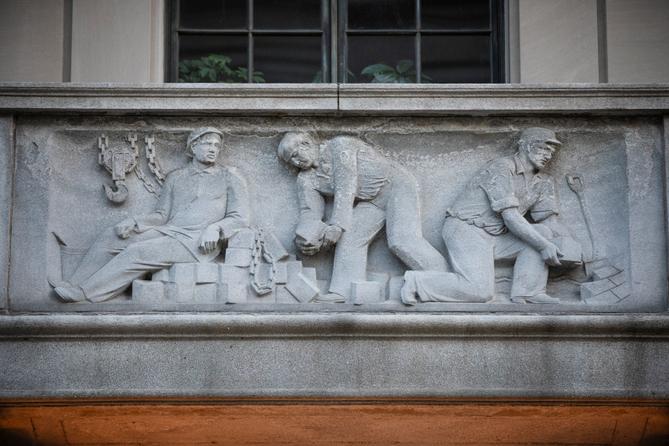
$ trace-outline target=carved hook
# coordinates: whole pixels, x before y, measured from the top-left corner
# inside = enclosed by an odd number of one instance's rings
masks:
[[[114,185],[112,186],[105,184],[103,185],[104,189],[106,195],[109,200],[115,203],[122,203],[128,198],[129,192],[124,180],[114,180]]]
[[[110,148],[107,136],[103,134],[98,139],[98,146],[99,150],[98,163],[104,167],[112,175],[113,186],[103,185],[107,198],[114,203],[122,203],[127,199],[129,194],[128,189],[125,183],[126,175],[130,173],[136,168],[138,156],[137,139],[137,134],[129,134],[126,139],[130,144],[130,148],[122,147]]]

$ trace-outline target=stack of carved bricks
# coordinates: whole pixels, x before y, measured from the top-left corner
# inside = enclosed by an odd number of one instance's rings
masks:
[[[153,302],[167,300],[178,303],[241,303],[246,302],[247,295],[248,269],[217,263],[181,263],[153,274],[152,280],[134,280],[133,286],[132,300],[143,302]]]
[[[251,268],[257,233],[252,229],[244,229],[239,231],[229,239],[223,263],[179,263],[153,274],[151,280],[137,280],[133,281],[132,300],[137,302],[156,303],[166,299],[176,303],[192,304],[275,303],[285,303],[292,304],[309,302],[320,293],[315,268],[303,267],[303,263],[287,253],[273,235],[266,236],[264,243],[277,259],[274,264],[263,262],[259,263],[254,272],[256,282],[272,282],[273,288],[271,293],[260,295],[250,290],[248,283],[252,279]]]
[[[249,268],[251,264],[255,233],[251,230],[241,230],[229,239],[225,255],[225,263],[178,263],[167,269],[153,273],[151,281],[141,280],[134,280],[132,298],[137,301],[144,302],[155,302],[165,299],[178,303],[245,303],[249,294],[248,290]]]
[[[592,276],[592,281],[581,284],[580,291],[582,300],[588,304],[614,304],[627,297],[631,294],[630,286],[626,279],[625,271],[606,263],[594,269]]]

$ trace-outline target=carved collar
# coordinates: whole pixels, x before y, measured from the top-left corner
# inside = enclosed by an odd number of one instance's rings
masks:
[[[199,165],[192,163],[189,168],[190,175],[212,174],[216,174],[221,172],[222,168],[216,164],[203,168],[199,167]]]

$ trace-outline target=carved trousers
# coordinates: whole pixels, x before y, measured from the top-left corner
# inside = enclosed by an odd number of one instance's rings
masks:
[[[181,242],[156,230],[152,229],[139,234],[133,234],[127,239],[119,239],[112,229],[106,231],[90,248],[69,280],[72,285],[80,286],[88,300],[95,302],[102,302],[113,298],[119,295],[135,280],[150,272],[157,271],[177,263],[193,262],[197,260],[189,250],[185,248]]]
[[[452,272],[434,272],[408,271],[405,275],[405,286],[418,294],[418,300],[425,301],[484,302],[494,298],[495,290],[495,260],[515,260],[511,292],[511,297],[530,297],[545,292],[548,276],[548,267],[537,250],[510,233],[494,236],[482,229],[453,217],[448,217],[445,222],[442,233],[448,252],[447,256]],[[552,231],[544,225],[534,223],[533,228],[548,239],[552,238]]]
[[[385,225],[389,249],[411,269],[420,270],[446,271],[446,262],[443,256],[423,237],[419,197],[416,181],[410,174],[398,169],[388,185],[384,187],[379,196],[370,202],[361,201],[354,207],[352,228],[343,233],[335,248],[333,268],[329,291],[346,297],[350,295],[352,282],[367,280],[367,261],[369,245]]]

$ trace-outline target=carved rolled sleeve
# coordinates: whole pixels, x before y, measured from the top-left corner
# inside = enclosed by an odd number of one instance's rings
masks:
[[[490,202],[491,209],[496,213],[500,213],[504,210],[509,208],[518,207],[520,203],[514,193],[513,180],[513,173],[511,169],[500,166],[491,166],[491,168],[485,172],[485,177],[480,186],[485,192]],[[493,167],[501,167],[499,170]]]

